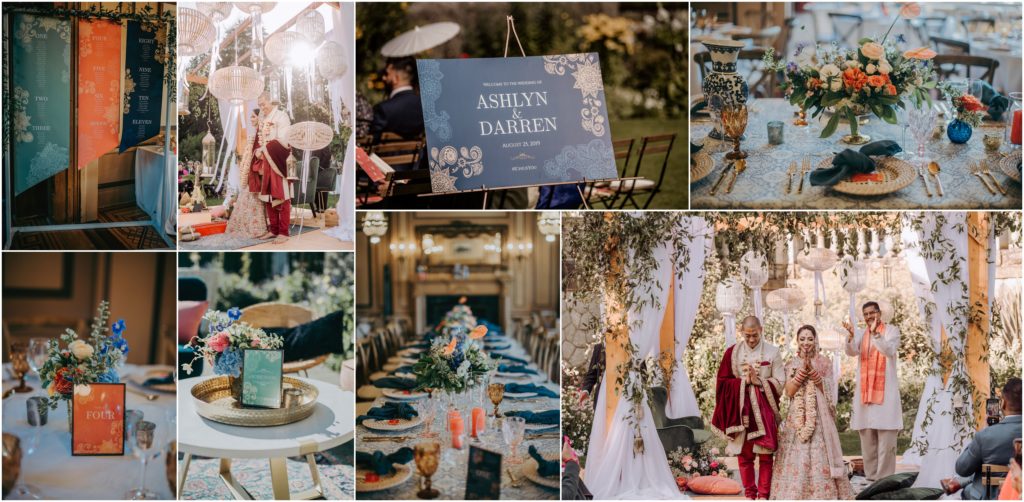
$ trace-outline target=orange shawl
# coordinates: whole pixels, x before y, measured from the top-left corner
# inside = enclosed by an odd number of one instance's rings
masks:
[[[884,397],[886,361],[886,357],[871,343],[872,333],[866,329],[860,347],[860,373],[861,399],[863,404],[882,404]],[[876,327],[876,332],[884,333],[885,329],[884,323],[879,322]]]

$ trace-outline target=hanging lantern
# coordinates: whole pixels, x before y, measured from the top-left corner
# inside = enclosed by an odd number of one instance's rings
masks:
[[[727,347],[736,343],[735,332],[735,316],[742,309],[744,298],[744,290],[743,286],[738,279],[730,277],[724,280],[717,286],[715,295],[716,307],[723,316],[725,339]]]
[[[840,278],[843,288],[849,295],[849,301],[850,317],[851,321],[857,318],[856,301],[856,294],[864,289],[867,284],[868,271],[866,263],[847,255],[840,262]]]
[[[561,232],[561,219],[558,211],[541,211],[538,217],[538,228],[542,235],[545,235],[545,240],[548,242],[553,242],[557,239]]]
[[[215,164],[215,158],[216,140],[208,127],[208,131],[202,140],[202,174],[205,175],[211,174]]]
[[[814,280],[815,292],[814,296],[815,314],[816,319],[821,316],[821,310],[826,300],[825,295],[825,291],[822,273],[834,266],[837,260],[837,256],[835,252],[830,249],[823,247],[816,247],[809,250],[798,258],[798,263],[805,269],[814,272]]]
[[[215,24],[219,23],[229,17],[231,13],[232,5],[229,3],[197,2],[196,6],[199,11],[205,15]],[[181,10],[179,7],[179,16]]]
[[[892,270],[897,260],[890,254],[881,259],[883,279],[883,286],[886,288],[892,288]]]
[[[752,293],[755,315],[759,320],[763,320],[763,308],[761,294],[762,287],[766,284],[769,278],[768,264],[764,255],[758,252],[752,251],[748,251],[741,258],[739,265],[739,273],[747,287],[752,288]]]
[[[212,75],[209,81],[210,92],[219,99],[229,100],[233,105],[242,105],[245,101],[257,99],[264,89],[264,79],[257,71],[251,68],[240,66],[229,66],[218,70]]]
[[[284,66],[293,66],[295,56],[308,50],[311,53],[312,49],[307,40],[302,34],[294,31],[282,31],[273,34],[267,40],[264,48],[266,59],[275,65]]]
[[[332,41],[327,41],[318,51],[316,57],[316,62],[317,70],[324,79],[329,80],[340,78],[347,72],[347,57],[342,47],[339,43]]]
[[[325,22],[324,18],[318,11],[311,9],[307,9],[300,14],[296,19],[295,25],[296,31],[304,35],[309,42],[315,47],[320,45],[324,38],[325,32]]]
[[[791,287],[786,287],[769,292],[766,296],[765,301],[769,309],[782,313],[784,325],[784,330],[780,339],[776,341],[780,344],[784,344],[787,339],[790,332],[789,323],[789,315],[801,309],[807,300],[800,289]]]
[[[841,373],[841,364],[842,358],[840,354],[844,350],[847,331],[833,328],[832,329],[823,329],[818,338],[819,346],[821,350],[828,353],[833,366],[833,374],[838,380]],[[833,402],[838,402],[838,385],[832,385],[832,394]]]
[[[179,7],[177,14],[177,55],[183,57],[189,57],[201,55],[210,49],[216,37],[216,29],[211,19],[198,10],[187,7]]]
[[[301,193],[305,196],[310,168],[311,152],[327,147],[333,139],[333,131],[327,124],[311,121],[306,121],[293,124],[287,130],[287,140],[292,148],[303,150],[303,155],[300,179]]]
[[[262,67],[263,57],[263,34],[262,15],[268,13],[276,6],[276,2],[235,2],[235,6],[251,16],[251,57],[254,69],[258,70]]]
[[[378,244],[381,240],[381,236],[385,235],[388,229],[388,222],[386,217],[382,211],[366,211],[362,226],[363,233],[369,237],[372,244]]]

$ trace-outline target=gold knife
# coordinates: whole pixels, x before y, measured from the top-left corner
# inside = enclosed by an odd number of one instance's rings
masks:
[[[792,190],[792,177],[797,167],[796,162],[792,161],[787,171],[787,184],[785,192],[786,194],[790,194]]]
[[[800,177],[799,184],[797,190],[797,194],[802,194],[803,184],[804,186],[804,180],[809,163],[809,159],[805,158],[802,161],[800,172]]]
[[[739,174],[745,170],[746,163],[746,159],[738,159],[734,164],[734,169],[735,173],[727,186],[726,193],[731,193],[731,191]]]
[[[715,195],[719,187],[726,176],[731,170],[733,162],[729,162],[726,167],[722,172],[719,178],[714,185],[711,190],[710,195]]]
[[[388,436],[376,436],[372,437],[362,437],[358,438],[358,441],[365,442],[381,442],[400,441],[404,442],[410,440],[411,438],[407,436],[396,436],[392,437]]]

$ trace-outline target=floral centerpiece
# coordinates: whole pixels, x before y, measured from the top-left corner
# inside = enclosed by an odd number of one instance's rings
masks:
[[[477,326],[477,319],[473,314],[471,308],[466,304],[467,300],[465,296],[459,298],[459,303],[452,308],[449,312],[447,312],[435,331],[442,334],[449,334],[448,331],[453,329],[458,330],[468,331]]]
[[[203,317],[208,334],[202,337],[194,336],[189,343],[195,350],[198,356],[203,358],[207,364],[213,367],[215,374],[229,377],[233,394],[238,401],[241,393],[242,359],[244,349],[279,349],[284,345],[281,337],[266,332],[243,321],[239,321],[242,312],[235,306],[224,312],[210,309]],[[193,360],[181,365],[188,375],[193,371],[192,364]]]
[[[687,483],[690,479],[700,476],[715,476],[728,478],[731,473],[724,461],[717,457],[720,453],[719,449],[714,447],[709,448],[702,443],[689,448],[679,447],[667,453],[669,464],[680,490],[685,492]]]
[[[937,86],[936,76],[930,60],[935,56],[935,52],[925,47],[902,51],[897,47],[902,41],[902,35],[889,41],[888,36],[896,22],[902,18],[911,19],[920,15],[920,7],[914,2],[902,6],[889,29],[881,39],[865,38],[859,40],[856,50],[843,49],[834,44],[829,49],[798,47],[793,60],[786,63],[775,59],[774,51],[769,49],[765,55],[766,71],[783,71],[786,80],[780,85],[786,92],[790,103],[812,111],[812,117],[816,117],[827,110],[833,112],[819,137],[825,138],[833,135],[843,119],[850,124],[850,136],[844,137],[844,141],[855,143],[866,142],[867,138],[858,134],[859,117],[870,113],[891,124],[897,123],[896,107],[905,108],[908,99],[918,108],[925,102],[931,103],[929,91]]]
[[[459,326],[450,326],[445,334],[434,337],[430,347],[413,366],[417,390],[441,390],[450,393],[459,393],[481,384],[492,367],[492,361],[476,340],[483,338],[487,332],[486,326],[477,326],[470,332]]]
[[[123,337],[125,323],[123,319],[116,321],[108,330],[107,325],[109,318],[109,302],[101,301],[97,309],[97,315],[92,321],[89,339],[83,339],[73,330],[69,328],[57,339],[49,341],[48,358],[39,370],[40,378],[47,392],[44,405],[54,410],[62,400],[70,407],[75,385],[94,383],[116,383],[120,381],[118,370],[123,364],[125,356],[129,350],[127,342]],[[68,414],[69,424],[71,419],[70,408]]]
[[[983,113],[988,109],[978,98],[970,94],[965,93],[962,89],[948,83],[941,83],[938,87],[943,94],[948,97],[956,113],[954,119],[947,125],[947,135],[953,143],[963,144],[972,136],[972,128],[977,127],[982,123]]]

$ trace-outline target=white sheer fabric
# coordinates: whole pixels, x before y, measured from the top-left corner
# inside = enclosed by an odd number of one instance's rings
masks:
[[[610,429],[606,430],[606,391],[612,383],[607,382],[607,372],[603,377],[590,437],[584,481],[596,499],[680,499],[687,498],[678,490],[646,400],[642,406],[640,428],[645,447],[643,454],[633,454],[633,428],[628,421],[631,405],[627,399],[620,398],[613,413]],[[656,356],[659,350],[660,317],[664,311],[648,304],[640,309],[632,309],[628,314],[631,326],[630,339],[637,349],[639,357]],[[669,246],[662,244],[652,252],[658,266],[653,273],[654,285],[651,290],[659,305],[665,305],[672,272]]]
[[[690,416],[700,416],[700,410],[683,360],[683,356],[692,332],[704,285],[704,265],[706,255],[713,251],[713,230],[709,227],[706,219],[702,217],[685,217],[682,222],[683,230],[692,237],[687,244],[689,260],[680,281],[675,282],[674,306],[675,324],[675,357],[676,365],[671,380],[669,398],[666,408],[666,415],[670,418],[678,418]]]
[[[907,257],[922,314],[928,324],[934,350],[940,350],[942,328],[948,335],[948,343],[954,354],[964,350],[965,340],[953,335],[965,332],[967,320],[951,314],[958,306],[969,302],[966,292],[969,279],[967,262],[968,252],[968,237],[966,233],[966,212],[940,213],[927,212],[922,214],[922,226],[920,234],[912,229],[904,229],[904,239],[908,242]],[[954,424],[952,410],[956,407],[971,407],[971,396],[957,396],[944,387],[938,375],[927,379],[912,437],[924,439],[928,446],[924,451],[911,452],[910,460],[919,463],[921,469],[914,486],[925,487],[938,487],[941,479],[954,475],[954,463],[966,445],[957,438],[973,435],[973,427],[971,423]],[[921,246],[935,247],[937,243],[930,237],[937,231],[948,239],[948,245],[942,247],[941,258],[935,259],[921,255]],[[939,281],[936,276],[958,262],[961,273],[960,280]],[[926,430],[922,425],[930,401],[935,398],[931,413],[931,422]],[[935,283],[934,292],[929,288]],[[961,367],[952,371],[964,371]]]

